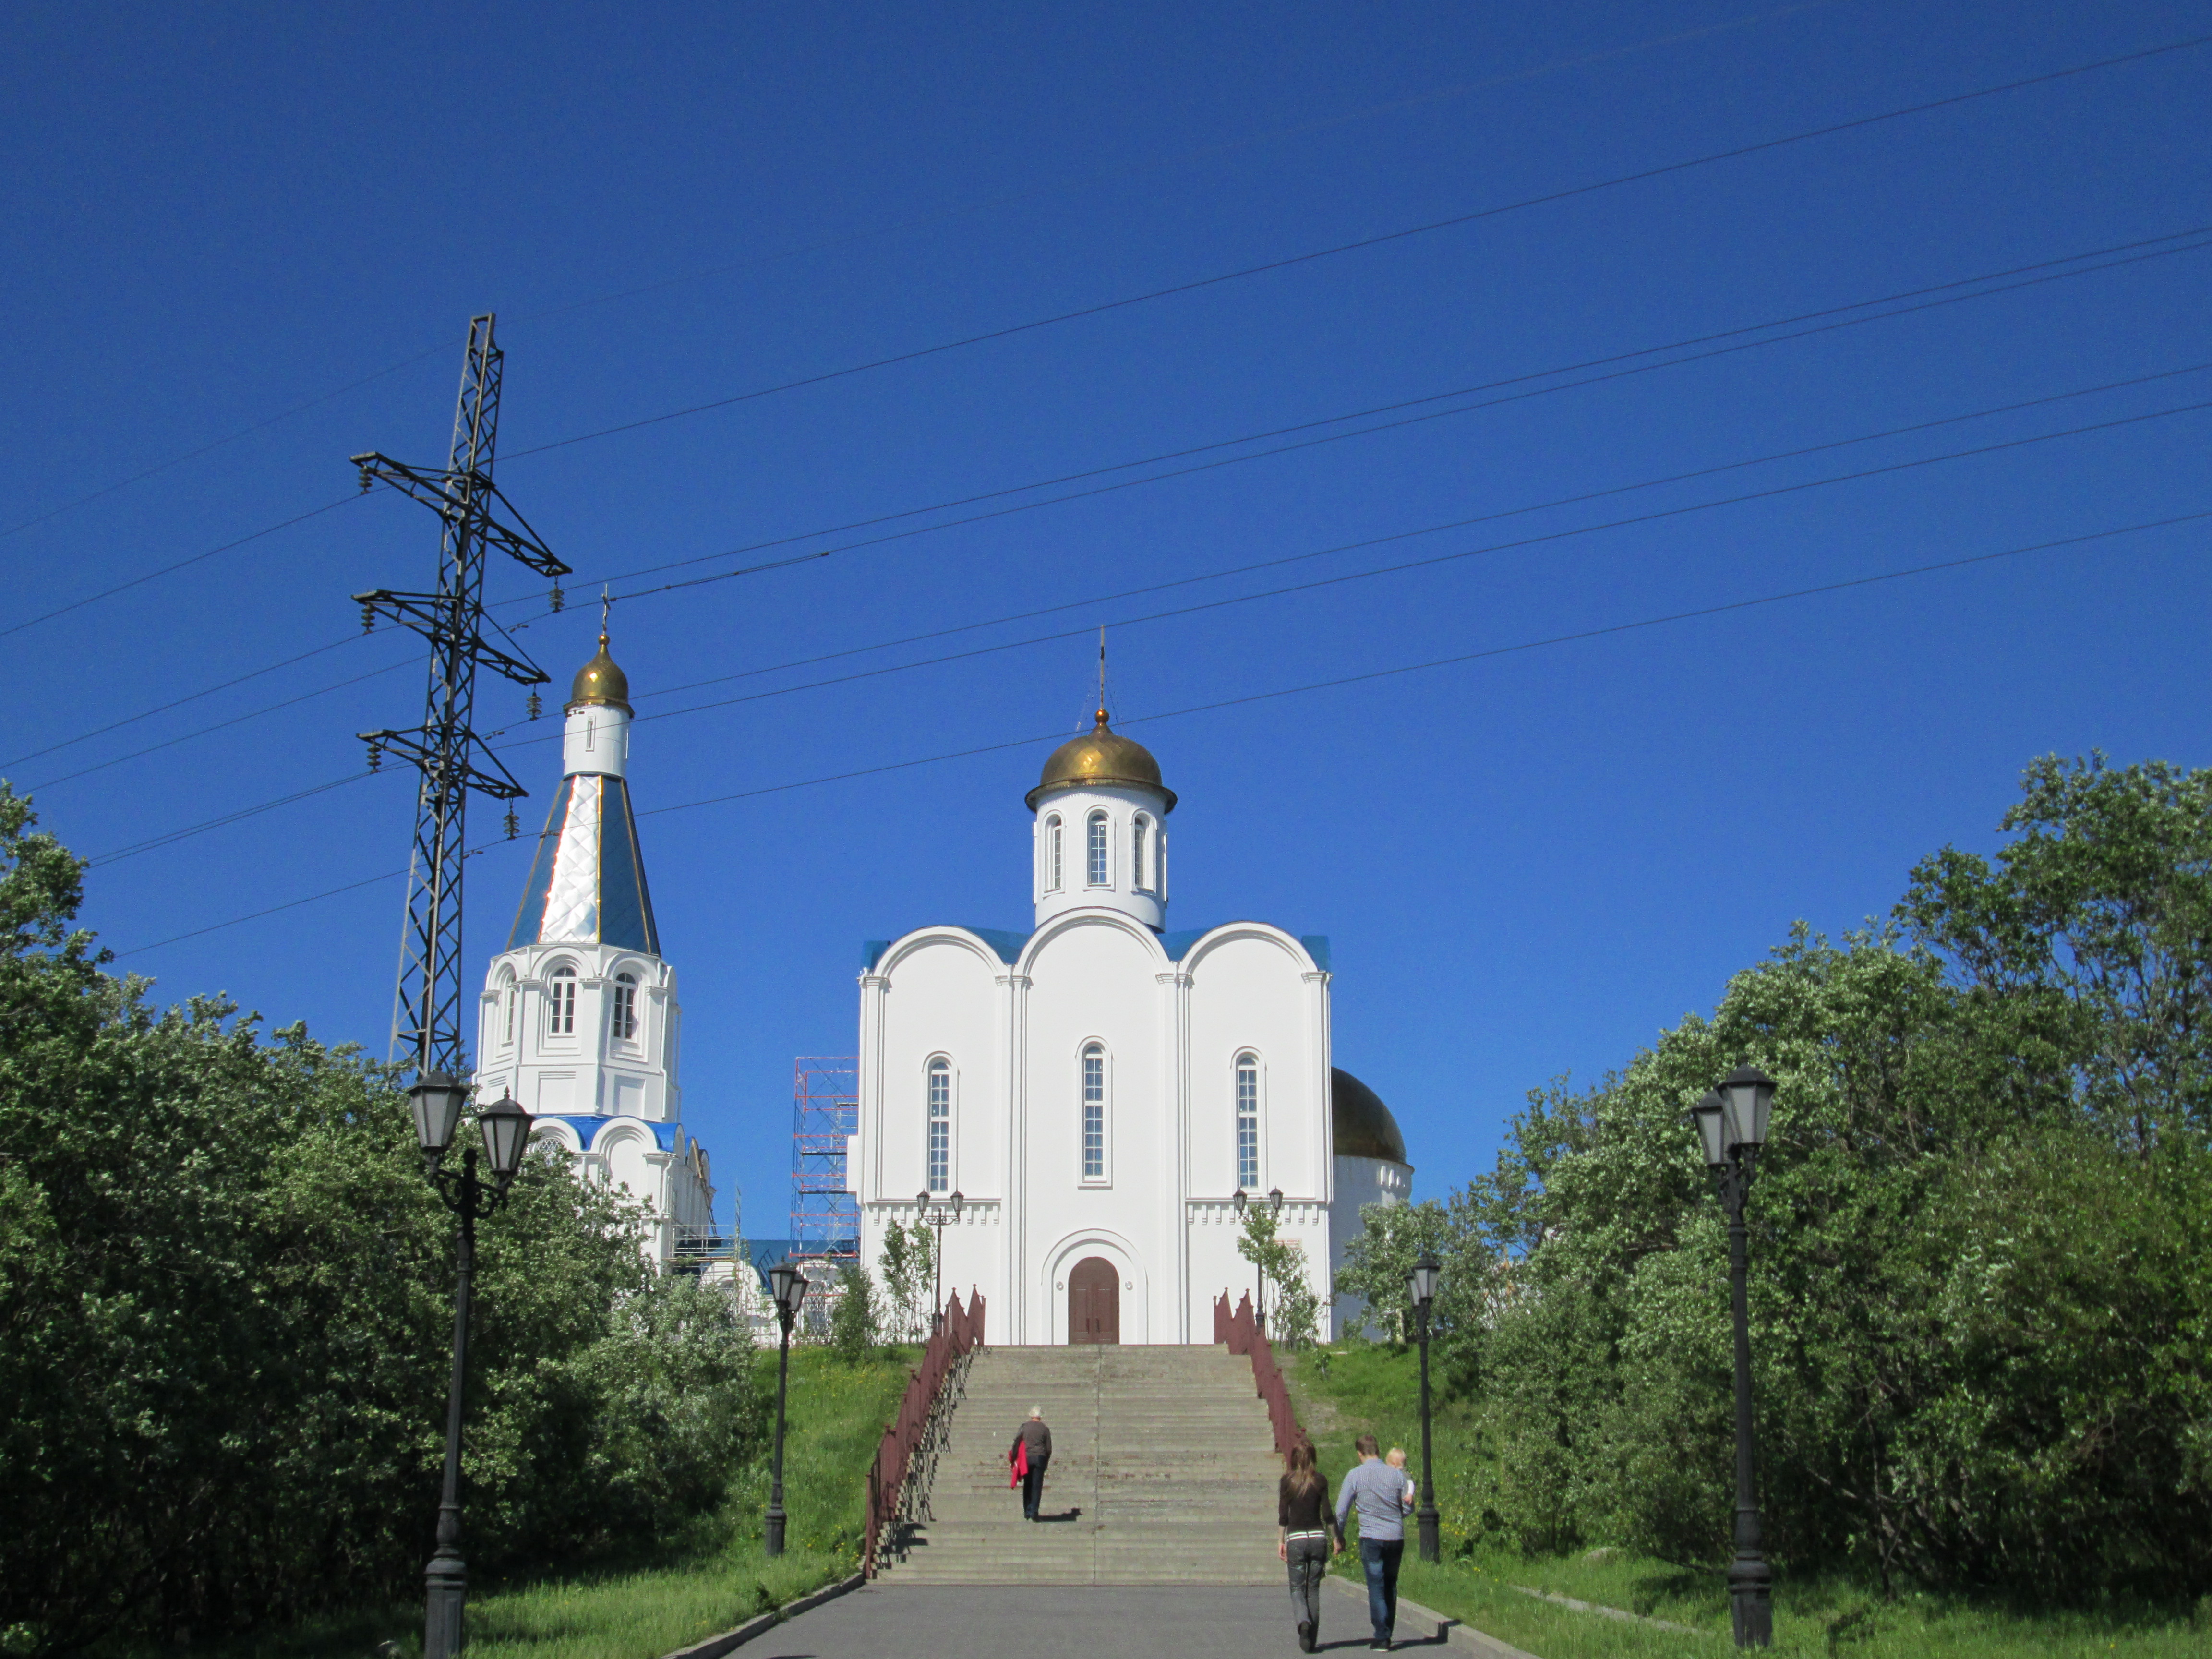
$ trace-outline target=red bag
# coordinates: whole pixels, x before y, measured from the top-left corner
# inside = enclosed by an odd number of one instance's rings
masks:
[[[1018,1438],[1009,1461],[1012,1468],[1010,1488],[1018,1487],[1027,1474],[1029,1468],[1025,1441]]]

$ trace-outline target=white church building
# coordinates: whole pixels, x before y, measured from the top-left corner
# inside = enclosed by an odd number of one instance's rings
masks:
[[[666,1264],[713,1236],[714,1192],[707,1150],[683,1127],[678,1072],[682,1020],[674,969],[663,957],[626,779],[632,715],[627,678],[611,659],[603,630],[598,653],[576,675],[565,713],[562,774],[505,950],[492,959],[481,995],[475,1085],[483,1100],[508,1092],[535,1117],[532,1139],[562,1146],[592,1177],[627,1190],[653,1210],[648,1255]]]
[[[994,1343],[1210,1343],[1213,1298],[1252,1289],[1255,1269],[1237,1254],[1237,1195],[1262,1205],[1280,1192],[1279,1236],[1303,1250],[1328,1339],[1357,1316],[1351,1299],[1329,1306],[1329,1279],[1368,1203],[1407,1201],[1413,1175],[1397,1124],[1375,1093],[1333,1065],[1328,941],[1252,921],[1170,933],[1168,817],[1177,803],[1150,751],[1112,731],[1102,708],[1094,730],[1056,749],[1030,795],[1034,929],[1024,934],[959,926],[929,926],[866,946],[860,986],[858,1132],[848,1148],[847,1183],[859,1201],[862,1260],[878,1261],[886,1226],[962,1201],[943,1231],[945,1290],[981,1291]]]

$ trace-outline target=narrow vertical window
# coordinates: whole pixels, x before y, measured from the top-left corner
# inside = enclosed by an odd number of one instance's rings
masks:
[[[1152,885],[1149,867],[1149,833],[1151,826],[1149,817],[1139,813],[1133,821],[1132,847],[1132,886],[1138,890],[1149,890]]]
[[[1063,881],[1063,822],[1056,813],[1047,820],[1046,888],[1047,891],[1057,891],[1061,888]]]
[[[634,975],[623,972],[615,981],[612,1019],[614,1036],[626,1042],[635,1038],[638,1029],[636,1006],[637,982]]]
[[[516,1037],[518,993],[511,975],[502,981],[501,996],[504,1006],[504,1043],[513,1046]]]
[[[553,970],[549,982],[548,1032],[550,1036],[569,1036],[574,1034],[577,991],[576,972],[573,966],[564,965]]]
[[[1238,1187],[1248,1191],[1257,1191],[1260,1179],[1259,1149],[1259,1095],[1257,1057],[1247,1054],[1239,1057],[1236,1066],[1236,1139]]]
[[[927,1186],[931,1193],[944,1193],[950,1188],[950,1086],[949,1063],[941,1058],[930,1062],[927,1078]]]
[[[1103,1180],[1105,1174],[1105,1076],[1103,1048],[1094,1043],[1084,1048],[1082,1058],[1082,1173],[1085,1180]]]
[[[1109,879],[1109,858],[1108,820],[1103,811],[1092,814],[1088,822],[1088,864],[1087,882],[1093,886],[1108,885]]]

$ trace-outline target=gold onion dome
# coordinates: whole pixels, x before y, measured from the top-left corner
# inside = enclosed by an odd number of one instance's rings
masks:
[[[1099,708],[1094,730],[1060,745],[1045,762],[1040,783],[1024,799],[1032,811],[1044,796],[1066,789],[1103,786],[1141,788],[1164,797],[1165,810],[1172,811],[1177,797],[1163,784],[1158,762],[1142,744],[1109,731],[1108,711]]]
[[[629,686],[626,675],[613,660],[609,653],[607,633],[601,631],[597,653],[576,672],[568,708],[572,708],[586,706],[607,706],[619,708],[627,714],[634,713],[629,702]]]

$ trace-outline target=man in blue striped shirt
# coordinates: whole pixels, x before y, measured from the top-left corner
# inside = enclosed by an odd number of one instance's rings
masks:
[[[1335,1513],[1340,1535],[1348,1513],[1357,1507],[1361,1559],[1367,1584],[1373,1635],[1370,1649],[1390,1650],[1396,1605],[1396,1587],[1404,1543],[1404,1516],[1412,1504],[1405,1475],[1381,1459],[1376,1437],[1367,1433],[1354,1442],[1360,1462],[1342,1480]]]

